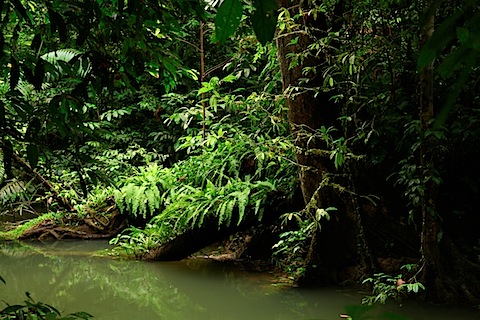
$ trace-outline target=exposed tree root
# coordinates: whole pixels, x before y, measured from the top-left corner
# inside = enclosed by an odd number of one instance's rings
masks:
[[[106,239],[111,238],[123,230],[126,226],[126,220],[115,206],[110,206],[103,209],[103,214],[96,214],[86,218],[80,219],[69,219],[69,225],[65,225],[61,222],[54,220],[46,220],[35,226],[25,231],[19,238],[22,239],[47,239],[51,238],[59,240],[62,239]]]

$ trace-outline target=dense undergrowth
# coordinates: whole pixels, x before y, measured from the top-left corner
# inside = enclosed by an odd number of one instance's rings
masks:
[[[308,253],[324,222],[333,221],[349,235],[337,238],[341,241],[365,236],[364,242],[353,250],[368,249],[366,233],[370,231],[372,259],[378,254],[397,256],[422,255],[417,250],[428,205],[442,230],[434,235],[438,241],[453,238],[467,259],[478,265],[479,237],[470,228],[478,223],[475,200],[479,194],[477,158],[480,122],[476,89],[463,93],[462,87],[478,87],[478,49],[475,40],[478,13],[467,5],[462,9],[453,2],[436,10],[445,40],[426,48],[431,52],[420,52],[422,21],[421,5],[394,1],[378,2],[310,1],[278,11],[278,44],[288,37],[291,41],[283,43],[287,65],[282,71],[278,60],[282,54],[273,44],[262,44],[253,36],[249,21],[239,13],[237,35],[219,46],[213,27],[216,8],[208,8],[200,17],[191,5],[155,8],[128,1],[128,10],[106,1],[91,1],[92,10],[73,12],[67,2],[29,1],[28,15],[23,14],[19,0],[10,12],[11,0],[2,9],[5,27],[0,34],[1,45],[0,116],[0,214],[7,220],[32,220],[8,225],[0,238],[15,239],[46,222],[67,228],[86,221],[100,228],[107,208],[114,206],[128,219],[128,227],[113,239],[118,253],[139,256],[193,229],[212,223],[219,229],[261,219],[272,203],[290,199],[305,173],[320,172],[323,180],[312,187],[315,195],[325,186],[330,187],[357,222],[355,228],[340,219],[347,210],[330,203],[319,205],[313,196],[304,211],[286,212],[275,223],[280,233],[273,258],[294,280],[305,272]],[[435,90],[435,108],[426,124],[419,119],[419,67],[435,57],[442,62],[440,71],[430,79]],[[299,124],[287,119],[287,100],[293,107],[297,101],[316,104],[313,114],[303,114]],[[386,222],[392,231],[409,230],[407,242],[398,231],[394,236],[383,230]],[[299,78],[286,89],[282,85],[292,77]],[[256,12],[250,4],[245,3],[246,15]],[[470,52],[463,63],[458,52]],[[313,161],[298,165],[299,156]],[[310,103],[301,97],[311,93]],[[93,31],[87,36],[83,24]],[[323,112],[331,116],[324,124]],[[397,248],[406,243],[407,251]],[[295,130],[293,142],[290,127]]]
[[[54,155],[61,150],[45,149],[45,157],[39,157],[37,177],[17,166],[12,167],[30,181],[29,188],[20,183],[17,189],[8,188],[10,179],[1,190],[4,212],[21,219],[28,212],[36,214],[46,209],[47,213],[2,233],[2,238],[11,239],[21,237],[25,232],[47,220],[53,220],[55,224],[67,224],[95,215],[102,215],[102,207],[107,205],[108,199],[112,199],[130,223],[129,227],[111,241],[122,254],[138,256],[193,228],[201,227],[205,221],[215,221],[218,227],[241,224],[244,220],[261,220],[266,206],[282,198],[287,202],[296,187],[297,176],[292,143],[290,139],[283,99],[273,94],[252,92],[247,88],[239,88],[229,94],[224,92],[223,85],[241,81],[232,75],[223,78],[213,77],[195,94],[166,94],[160,97],[153,95],[151,86],[142,87],[140,99],[132,99],[127,92],[114,97],[120,107],[101,114],[98,121],[86,121],[85,126],[96,130],[96,136],[86,134],[80,147],[74,147],[67,157],[59,158]],[[274,56],[263,47],[246,43],[256,51],[258,64],[268,63],[261,73],[272,91],[275,86],[273,63]],[[46,176],[52,188],[46,192],[37,179]],[[62,210],[65,204],[70,206],[71,210]],[[201,93],[208,96],[203,100],[199,100]],[[206,106],[205,119],[201,114]],[[136,100],[134,107],[128,104]]]

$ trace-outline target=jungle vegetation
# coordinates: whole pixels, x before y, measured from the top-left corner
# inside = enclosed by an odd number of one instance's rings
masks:
[[[323,0],[126,1],[122,0],[46,1],[0,0],[0,206],[3,216],[28,222],[10,224],[1,236],[6,239],[25,238],[110,238],[116,252],[141,259],[180,260],[209,245],[250,229],[238,257],[264,259],[286,272],[297,285],[350,284],[389,282],[380,293],[398,295],[400,287],[436,302],[480,303],[480,240],[476,199],[479,195],[479,84],[480,16],[477,1]]]

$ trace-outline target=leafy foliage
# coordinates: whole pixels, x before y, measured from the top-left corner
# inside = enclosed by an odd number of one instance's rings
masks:
[[[437,128],[445,123],[449,115],[454,108],[463,88],[468,82],[470,77],[474,74],[473,69],[477,67],[480,62],[480,46],[478,39],[480,32],[478,25],[480,21],[480,13],[478,9],[476,1],[466,1],[458,7],[453,9],[449,17],[444,19],[435,30],[430,40],[421,49],[418,60],[418,67],[421,68],[432,64],[437,58],[440,62],[436,70],[443,79],[456,78],[449,93],[445,101],[441,112],[438,116],[436,123]],[[434,15],[436,7],[441,5],[443,1],[437,1],[429,10],[428,15]]]
[[[126,230],[132,235],[123,234],[113,241],[128,250],[135,250],[145,251],[167,241],[191,228],[201,227],[206,220],[215,219],[219,227],[241,222],[254,216],[261,220],[264,208],[269,202],[268,197],[274,192],[291,190],[291,179],[285,176],[286,172],[294,170],[293,165],[270,150],[274,145],[267,146],[256,145],[257,157],[250,148],[254,142],[245,135],[234,135],[232,140],[217,141],[212,149],[177,163],[171,168],[160,168],[155,165],[140,171],[140,175],[127,179],[128,183],[116,195],[116,200],[122,208],[133,210],[132,215],[147,212],[150,201],[148,194],[155,195],[156,204],[150,208],[157,211],[141,235],[138,228]],[[134,186],[132,181],[142,182],[141,186]],[[122,203],[129,203],[128,207]],[[236,145],[231,143],[237,141]]]
[[[17,319],[43,319],[62,320],[66,320],[85,319],[83,320],[93,319],[93,316],[88,313],[84,312],[78,312],[63,316],[61,314],[56,308],[50,305],[40,302],[35,302],[30,296],[29,292],[26,292],[27,300],[24,301],[24,304],[8,305],[4,309],[0,310],[0,319],[4,320]],[[4,278],[0,277],[0,280],[5,284]]]
[[[287,213],[282,216],[282,226],[288,228],[298,228],[281,233],[279,241],[273,246],[274,251],[271,259],[275,262],[277,267],[286,271],[289,275],[291,280],[295,281],[305,274],[305,257],[307,253],[308,243],[311,240],[315,233],[321,231],[321,224],[325,221],[331,220],[329,212],[338,210],[334,207],[324,208],[318,208],[315,204],[311,203],[305,209],[299,212]]]
[[[130,212],[133,216],[142,215],[145,219],[148,213],[153,214],[156,210],[160,209],[162,203],[161,198],[163,188],[162,181],[166,187],[167,187],[163,173],[159,166],[155,165],[151,165],[139,171],[137,175],[131,177],[126,179],[122,188],[114,193],[115,198],[118,205],[121,210]]]
[[[410,293],[418,294],[421,291],[426,289],[423,284],[419,282],[408,283],[402,280],[402,274],[396,276],[396,277],[383,273],[376,273],[372,278],[368,278],[363,281],[363,283],[372,283],[373,287],[371,296],[364,297],[362,300],[362,304],[371,305],[376,303],[385,304],[388,299],[392,299],[401,302],[402,298],[402,295],[405,296]]]
[[[277,20],[277,3],[273,0],[257,0],[253,2],[254,12],[251,16],[251,22],[258,40],[263,44],[265,44],[273,39]],[[243,11],[243,1],[239,0],[224,0],[221,3],[217,11],[215,22],[215,28],[217,40],[222,43],[229,37],[232,36],[239,26]]]

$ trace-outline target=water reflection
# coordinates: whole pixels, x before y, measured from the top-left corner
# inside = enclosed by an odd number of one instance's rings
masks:
[[[57,306],[63,314],[83,310],[92,314],[98,319],[170,319],[174,320],[185,319],[263,319],[340,319],[339,314],[346,312],[346,305],[358,305],[361,295],[352,292],[332,289],[314,290],[289,289],[272,286],[273,277],[267,274],[242,272],[233,267],[199,259],[179,262],[147,262],[116,260],[97,256],[91,252],[107,248],[108,244],[102,241],[64,241],[47,243],[0,243],[0,273],[8,283],[2,287],[1,299],[14,303],[24,301],[24,292],[29,291],[34,299]],[[361,319],[381,319],[380,315],[389,310],[412,319],[476,319],[479,315],[470,310],[442,310],[438,313],[438,308],[399,309],[393,305],[362,315]]]

